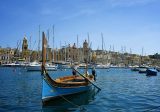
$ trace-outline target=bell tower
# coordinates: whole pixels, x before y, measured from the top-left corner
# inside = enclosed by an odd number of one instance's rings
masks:
[[[83,50],[84,60],[87,60],[88,58],[88,53],[89,49],[88,48],[88,44],[86,40],[85,41],[83,44]]]
[[[28,43],[26,37],[26,35],[23,40],[22,47],[22,58],[23,58],[28,61],[29,57]]]

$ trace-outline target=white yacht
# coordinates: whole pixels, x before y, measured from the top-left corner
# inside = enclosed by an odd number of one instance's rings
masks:
[[[34,62],[30,63],[27,67],[27,71],[41,71],[41,64],[37,62]],[[57,66],[55,65],[50,64],[46,64],[46,70],[51,71],[56,71],[57,70]]]

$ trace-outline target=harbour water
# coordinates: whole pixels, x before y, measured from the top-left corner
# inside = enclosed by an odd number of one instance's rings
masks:
[[[40,112],[38,111],[51,112],[80,112],[78,111],[87,112],[135,112],[139,111],[144,112],[160,112],[160,73],[156,74],[158,76],[148,77],[144,74],[140,74],[137,72],[133,72],[129,69],[119,68],[115,69],[115,68],[97,70],[97,81],[95,84],[102,89],[100,92],[97,92],[96,89],[85,93],[75,95],[74,97],[67,97],[67,100],[71,101],[70,103],[62,99],[58,99],[52,102],[45,106],[42,106],[41,97],[41,91],[42,85],[41,76],[40,72],[26,72],[26,70],[21,68],[9,68],[1,67],[0,70],[0,112],[13,111],[19,112],[26,111],[34,111]],[[71,73],[71,71],[69,70],[62,71],[58,70],[58,71],[49,72],[53,78]],[[81,74],[84,70],[80,70]]]

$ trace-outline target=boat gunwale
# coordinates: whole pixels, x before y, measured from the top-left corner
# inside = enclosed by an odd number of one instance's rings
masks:
[[[66,83],[58,82],[57,82],[50,77],[52,79],[50,79],[43,77],[43,78],[47,83],[48,84],[52,87],[63,88],[71,88],[84,87],[89,85],[91,84],[87,81],[85,79],[83,83],[72,82],[68,83],[64,82]]]

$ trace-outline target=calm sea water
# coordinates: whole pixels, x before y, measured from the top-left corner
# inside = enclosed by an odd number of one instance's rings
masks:
[[[56,112],[80,112],[78,111],[87,112],[135,112],[139,111],[144,112],[160,112],[160,72],[157,76],[151,77],[146,77],[145,74],[140,74],[137,72],[133,72],[128,69],[113,69],[113,68],[106,70],[97,70],[97,81],[98,82],[94,83],[102,89],[99,93],[95,89],[91,91],[76,95],[72,97],[67,97],[67,99],[75,104],[67,103],[64,99],[58,99],[57,101],[51,102],[45,106],[42,106],[41,97],[41,89],[42,85],[40,72],[28,72],[24,69],[16,68],[0,68],[0,112],[13,111],[19,112],[26,111],[33,111]],[[70,69],[65,71],[61,71],[49,72],[53,78],[67,74],[70,74]]]

